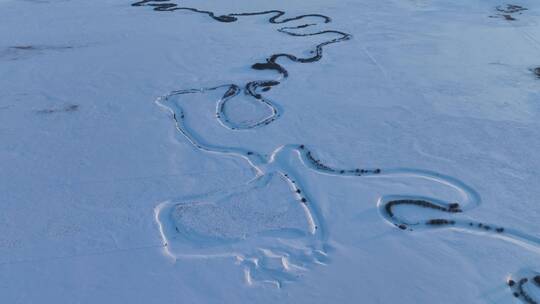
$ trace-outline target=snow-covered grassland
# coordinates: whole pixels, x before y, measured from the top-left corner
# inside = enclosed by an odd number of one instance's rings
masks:
[[[497,0],[359,0],[219,1],[215,0],[149,1],[132,7],[133,0],[0,0],[0,303],[540,303],[540,253],[540,80],[533,70],[540,65],[540,2],[527,0],[508,3]]]

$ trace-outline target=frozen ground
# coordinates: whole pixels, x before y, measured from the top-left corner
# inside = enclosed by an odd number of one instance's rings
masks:
[[[540,303],[540,207],[539,79],[533,70],[540,65],[540,6],[537,1],[447,0],[212,1],[149,1],[133,7],[131,1],[0,0],[0,299],[2,303],[530,303]]]

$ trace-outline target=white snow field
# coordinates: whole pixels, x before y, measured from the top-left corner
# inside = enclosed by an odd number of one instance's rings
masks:
[[[540,68],[540,6],[539,1],[459,0],[290,0],[286,1],[148,0],[139,2],[119,0],[0,0],[0,303],[540,303]]]

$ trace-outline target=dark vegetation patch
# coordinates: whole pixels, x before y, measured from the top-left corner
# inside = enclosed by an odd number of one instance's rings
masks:
[[[427,221],[426,224],[432,226],[439,226],[454,225],[456,221],[444,219],[431,219]]]
[[[17,45],[15,46],[10,46],[9,49],[27,51],[49,50],[60,50],[71,49],[74,47],[70,46],[48,46],[28,45]]]
[[[400,200],[396,200],[390,201],[385,205],[385,210],[388,216],[392,218],[394,217],[393,208],[398,205],[409,205],[438,210],[445,212],[454,213],[462,212],[462,211],[457,203],[452,203],[447,207],[436,204],[425,200],[417,199],[418,200],[412,199],[404,199]]]
[[[533,68],[532,71],[535,75],[536,77],[540,79],[540,67],[535,67],[537,68]]]
[[[528,9],[521,6],[512,4],[507,4],[505,5],[501,5],[496,7],[496,10],[499,12],[508,14],[512,14],[519,13]]]
[[[34,50],[37,48],[31,45],[22,45],[20,46],[14,46],[10,47],[11,49],[24,50]]]
[[[530,281],[529,278],[525,277],[515,281],[511,279],[507,282],[509,287],[511,288],[515,297],[520,299],[523,302],[527,304],[539,304],[538,300],[534,298],[528,293],[524,287],[527,283],[531,281],[536,287],[540,287],[540,276],[538,275],[531,279]]]
[[[48,51],[63,51],[75,48],[72,46],[66,46],[44,45],[20,44],[22,45],[15,45],[6,47],[0,50],[0,59],[15,60],[19,60],[23,59],[28,58],[35,55],[43,54]]]
[[[44,109],[36,111],[39,114],[45,114],[64,113],[68,113],[75,112],[79,110],[80,106],[76,104],[69,104],[62,108],[56,108]]]
[[[381,173],[381,169],[362,169],[358,168],[348,169],[341,169],[333,168],[325,164],[320,160],[314,157],[311,151],[308,150],[304,145],[300,145],[299,148],[305,151],[305,155],[307,159],[311,164],[313,166],[317,169],[323,171],[344,175],[344,174],[360,176],[368,174],[372,175]]]
[[[508,4],[504,5],[500,5],[495,8],[495,9],[497,13],[489,17],[494,18],[503,18],[508,21],[513,21],[518,20],[514,17],[517,15],[521,15],[523,11],[527,10],[527,8],[518,5],[512,4]]]

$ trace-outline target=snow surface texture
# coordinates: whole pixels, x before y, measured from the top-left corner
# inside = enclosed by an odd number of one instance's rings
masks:
[[[129,209],[133,204],[115,206],[84,204],[78,220],[69,209],[64,220],[50,220],[46,229],[49,239],[59,239],[58,245],[42,240],[43,245],[25,246],[16,237],[4,239],[3,265],[13,272],[19,264],[32,266],[43,262],[130,252],[160,249],[177,264],[192,267],[200,278],[181,288],[190,295],[171,297],[191,302],[209,302],[226,297],[231,301],[248,301],[252,295],[205,294],[205,289],[219,282],[185,263],[210,260],[223,276],[235,276],[223,263],[231,260],[243,268],[244,282],[267,291],[256,295],[255,300],[270,302],[289,281],[298,288],[290,292],[304,294],[309,287],[326,286],[321,295],[311,292],[304,298],[286,297],[281,299],[293,302],[326,302],[330,300],[380,302],[449,302],[505,302],[512,296],[525,303],[539,303],[540,276],[536,262],[540,253],[540,239],[531,227],[538,215],[533,203],[523,207],[530,213],[520,216],[533,221],[515,222],[484,214],[486,210],[476,186],[486,187],[481,181],[469,182],[429,170],[403,167],[407,158],[381,161],[391,166],[364,168],[338,165],[354,160],[354,149],[336,156],[320,151],[333,148],[325,142],[335,142],[333,129],[314,131],[315,139],[305,138],[317,124],[304,121],[280,124],[296,108],[286,107],[291,93],[271,98],[273,91],[294,80],[292,76],[302,69],[289,64],[326,61],[325,51],[333,44],[340,47],[357,39],[345,31],[328,29],[331,18],[323,13],[290,15],[282,10],[267,10],[236,13],[215,13],[212,8],[185,7],[167,0],[134,2],[133,7],[150,7],[157,13],[185,17],[186,12],[200,14],[225,28],[248,18],[266,21],[255,26],[278,25],[277,32],[288,37],[296,55],[286,52],[287,44],[274,45],[277,50],[264,61],[251,65],[257,76],[245,73],[246,79],[190,89],[177,88],[157,99],[157,104],[169,112],[176,129],[168,148],[185,149],[184,142],[194,147],[183,159],[193,164],[196,171],[202,154],[215,159],[215,170],[200,170],[202,178],[180,188],[174,183],[166,192],[179,197],[160,202],[154,210],[162,244],[142,241],[151,229],[143,224],[141,239],[127,231],[147,220],[131,218],[142,214]],[[388,86],[397,89],[396,97],[412,101],[416,96],[409,83],[396,81],[378,57],[388,56],[386,46],[374,55],[363,45],[361,51],[372,68]],[[409,105],[393,114],[389,103],[380,109],[368,108],[366,116],[357,127],[345,124],[343,129],[355,137],[360,126],[377,135],[377,114],[394,123],[411,122],[404,116],[413,115]],[[65,52],[77,48],[69,45],[46,45],[18,44],[8,46],[1,55],[4,60],[21,61],[46,52]],[[504,4],[485,14],[496,22],[518,22],[529,9],[524,5]],[[448,295],[441,289],[431,287],[433,271],[442,276],[485,283],[488,289],[451,283],[445,285],[451,290],[462,287],[463,293]],[[412,143],[416,154],[455,166],[460,164],[447,153],[416,138]],[[84,111],[84,105],[68,102],[34,110],[34,115],[71,115]],[[489,120],[520,121],[520,106],[506,117],[482,105],[466,114]],[[382,291],[390,273],[404,276],[416,290],[399,287],[389,293]],[[497,261],[486,274],[478,270],[489,265],[477,251],[478,247],[499,250]],[[442,256],[460,256],[462,274],[449,266],[435,269]],[[433,98],[442,92],[466,94],[467,87],[425,89],[421,96]],[[506,174],[515,174],[510,161],[500,155],[494,158]],[[352,270],[359,259],[382,261],[359,268],[365,278]],[[413,2],[408,9],[430,12],[430,2]],[[437,110],[452,113],[449,117],[465,124],[452,104]],[[27,302],[35,296],[30,291],[19,297],[12,292],[13,302]],[[318,120],[334,114],[312,110],[306,118]],[[526,40],[538,50],[540,46],[533,34],[520,30]],[[380,7],[401,6],[392,2],[367,5],[373,12]],[[489,285],[498,280],[508,284],[501,293]],[[152,270],[160,282],[174,274]],[[499,135],[500,129],[482,125],[483,132]],[[503,202],[488,206],[505,215]],[[96,301],[92,296],[77,294],[82,303]],[[11,148],[3,152],[6,160],[20,151]],[[377,233],[393,226],[391,239]],[[344,288],[344,280],[355,283],[338,296],[334,294]],[[202,183],[220,186],[194,192]],[[343,108],[329,122],[343,121]],[[304,38],[312,48],[301,50],[306,46],[293,44]],[[97,219],[83,220],[89,214],[104,216],[101,223]],[[536,139],[529,138],[530,151],[539,147]],[[539,68],[528,66],[531,82]],[[350,229],[375,232],[371,235],[358,235]],[[397,146],[389,140],[383,150],[394,150]],[[435,229],[448,239],[442,243],[434,233]],[[330,83],[324,70],[319,74],[323,83]],[[294,81],[292,92],[300,95],[299,83]],[[320,281],[307,281],[317,274],[325,274]],[[109,221],[110,211],[124,217]],[[386,135],[400,133],[402,129],[393,127]],[[115,248],[111,249],[103,234],[112,239]],[[412,234],[404,244],[400,239],[404,233]],[[322,189],[325,184],[334,190],[331,195]],[[229,174],[231,166],[245,169]],[[198,29],[202,19],[197,19],[191,26]],[[137,178],[150,182],[156,175]],[[382,33],[391,41],[396,33]],[[237,286],[227,278],[223,286]],[[540,96],[532,91],[529,96],[533,101]],[[488,139],[485,150],[495,148]],[[319,268],[338,269],[329,274]],[[66,199],[61,199],[56,208],[62,208]],[[449,7],[454,14],[463,7]],[[276,291],[266,289],[267,285],[279,287]],[[126,299],[126,294],[116,294],[117,299]],[[496,62],[492,65],[508,67],[506,63]],[[461,140],[456,137],[448,143],[456,144]],[[147,193],[160,193],[151,186]],[[56,185],[74,185],[70,180]],[[179,154],[171,153],[172,164]],[[36,255],[32,248],[45,249]],[[175,174],[158,176],[167,180]],[[533,168],[538,158],[529,159]],[[0,109],[9,110],[14,106],[9,104]],[[418,128],[433,127],[425,122]],[[491,274],[507,273],[494,279]],[[127,281],[145,280],[136,276]],[[306,82],[316,82],[317,74]],[[336,58],[343,58],[351,54],[346,52]],[[385,102],[392,102],[394,98],[384,97]],[[161,119],[156,113],[153,124]],[[358,226],[360,220],[370,225]],[[353,221],[349,213],[358,214]],[[367,243],[371,251],[363,252]],[[138,113],[129,112],[130,119]],[[375,187],[377,193],[367,194]],[[146,293],[156,292],[148,287]]]

